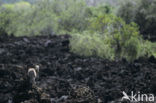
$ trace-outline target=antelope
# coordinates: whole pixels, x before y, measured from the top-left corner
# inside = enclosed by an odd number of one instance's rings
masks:
[[[28,71],[29,83],[30,81],[31,85],[35,85],[36,84],[36,80],[35,82],[36,78],[39,78],[39,65],[35,65],[35,68],[29,68]]]

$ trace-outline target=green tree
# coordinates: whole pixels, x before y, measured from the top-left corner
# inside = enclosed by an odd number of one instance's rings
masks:
[[[145,38],[147,38],[152,39],[152,38],[156,40],[156,35],[155,37],[156,32],[155,27],[156,29],[156,10],[155,12],[156,6],[156,0],[139,0],[139,2],[127,2],[123,5],[121,7],[118,12],[118,15],[124,19],[127,23],[132,22],[132,21],[137,23],[139,25],[141,34],[143,34]]]
[[[141,4],[137,11],[136,19],[136,23],[139,24],[141,33],[144,34],[145,37],[148,38],[155,38],[156,40],[156,35],[155,37],[156,32],[155,27],[156,29],[156,10],[155,12],[156,6],[156,0],[142,0]]]

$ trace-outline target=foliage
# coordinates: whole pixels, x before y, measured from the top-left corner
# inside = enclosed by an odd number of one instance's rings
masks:
[[[16,28],[13,27],[17,25],[16,24],[19,19],[18,20],[19,15],[20,15],[25,11],[27,11],[30,6],[30,4],[26,2],[20,2],[13,5],[14,4],[6,4],[2,5],[2,7],[0,9],[0,21],[1,19],[0,26],[1,30],[2,30],[4,31],[0,33],[3,33],[5,32],[9,34],[15,33],[13,32],[16,31]]]
[[[156,59],[156,42],[155,42],[153,44],[152,42],[152,47],[153,53],[152,54]]]
[[[55,13],[58,14],[59,22],[59,29],[63,30],[64,31],[70,32],[75,29],[75,30],[80,31],[82,31],[86,29],[88,22],[86,18],[87,18],[86,11],[86,9],[87,5],[85,4],[86,3],[80,0],[78,1],[79,0],[73,1],[75,0],[71,0],[61,1],[59,0],[54,2],[57,3],[58,6],[53,9],[54,11],[55,9]]]
[[[145,35],[147,36],[145,37],[149,36],[149,38],[153,36],[155,37],[156,32],[155,27],[156,29],[156,10],[155,12],[156,6],[156,0],[149,0],[151,1],[147,0],[142,0],[141,4],[137,11],[136,19],[136,23],[138,23],[140,27],[141,32]]]
[[[2,13],[0,15],[2,23],[0,25],[2,25],[3,29],[9,34],[13,34],[17,36],[24,35],[34,35],[49,34],[56,31],[57,29],[57,21],[56,17],[53,13],[49,12],[44,12],[49,10],[45,9],[47,8],[43,8],[36,6],[38,5],[32,6],[30,4],[26,2],[17,2],[19,3],[11,4],[7,4],[3,5],[1,9]],[[4,26],[5,25],[7,26]]]
[[[85,32],[73,34],[71,40],[70,38],[70,43],[71,51],[77,54],[85,56],[97,56],[103,58],[105,58],[113,60],[114,58],[114,49],[112,48],[110,48],[110,44],[106,42],[110,41],[109,40],[109,38],[103,38],[102,35],[98,34],[99,33],[94,33],[92,34],[88,31],[83,31]]]
[[[87,32],[82,33],[82,35],[73,36],[73,39],[71,39],[71,45],[72,51],[81,55],[85,55],[89,56],[92,55],[96,55],[103,58],[107,58],[112,59],[112,58],[117,59],[125,58],[129,61],[132,61],[136,59],[140,56],[140,47],[141,37],[139,33],[138,27],[135,23],[127,24],[120,18],[115,16],[111,14],[104,14],[92,19],[91,22],[91,28],[90,26],[91,32],[89,33],[85,33]],[[75,44],[74,45],[74,40],[77,43]],[[94,33],[95,31],[99,34]]]
[[[112,26],[117,26],[118,24],[117,23],[121,21],[121,19],[116,17],[115,15],[109,14],[102,14],[104,15],[99,15],[90,19],[90,27],[89,28],[94,31],[98,31],[102,33],[109,32],[113,32],[111,31],[115,28]]]
[[[3,4],[0,8],[0,34],[8,33],[8,35],[13,34],[16,36],[20,36],[27,35],[25,36],[46,35],[51,34],[70,33],[72,37],[71,36],[70,43],[70,47],[71,51],[80,55],[87,56],[96,56],[107,59],[114,60],[125,58],[130,62],[142,56],[147,56],[156,55],[156,44],[148,41],[143,40],[140,34],[138,25],[133,21],[135,21],[141,26],[141,30],[145,29],[145,31],[149,31],[156,26],[150,24],[155,22],[155,18],[154,11],[155,5],[154,1],[150,7],[148,3],[143,6],[143,2],[136,8],[136,3],[128,2],[120,8],[120,12],[121,13],[117,14],[123,18],[121,18],[115,15],[112,7],[107,5],[91,6],[87,5],[84,0],[37,0],[39,1],[33,4],[23,1],[12,4]],[[147,10],[144,9],[147,8]],[[145,23],[145,25],[142,24]]]
[[[156,29],[156,11],[155,13],[156,5],[156,0],[140,0],[140,2],[128,2],[119,9],[118,15],[124,19],[127,23],[132,22],[132,21],[137,23],[138,24],[140,28],[140,32],[144,35],[145,38],[156,38],[155,36],[156,32],[155,27]]]
[[[14,17],[15,19],[16,15],[17,14],[14,14],[12,10],[13,6],[10,4],[11,5],[7,4],[6,5],[2,5],[1,9],[0,10],[0,21],[1,19],[0,26],[0,34],[8,32],[6,30],[11,23],[12,23]]]
[[[110,7],[112,6],[106,5],[98,5],[100,6],[91,7],[93,6],[88,6],[86,10],[86,14],[87,13],[89,17],[96,17],[100,15],[107,14],[109,14],[113,12],[112,8]]]
[[[14,4],[4,4],[0,9],[0,11],[3,11],[3,13],[0,13],[0,15],[2,22],[6,22],[1,24],[2,30],[4,29],[8,34],[13,34],[17,36],[24,35],[32,35],[51,34],[55,34],[62,31],[69,32],[73,31],[74,30],[80,31],[84,30],[87,26],[88,22],[87,20],[86,9],[87,6],[86,6],[85,2],[81,1],[69,0],[65,1],[59,0],[41,0],[36,4],[31,5],[30,3],[24,2],[18,2]],[[5,24],[7,26],[2,26]],[[9,23],[6,21],[10,21]],[[58,30],[59,28],[59,32]]]
[[[153,55],[154,56],[156,57],[156,43],[149,42],[148,40],[143,40],[143,42],[141,44],[141,50],[140,55],[145,57],[149,57]]]
[[[6,26],[3,26],[4,23],[2,25],[3,29],[9,34],[13,34],[17,36],[24,35],[33,35],[50,34],[54,34],[64,32],[64,33],[68,33],[74,31],[80,32],[85,30],[88,29],[89,21],[90,18],[95,17],[104,13],[111,13],[111,8],[108,6],[88,7],[84,1],[85,0],[74,1],[76,0],[68,0],[64,1],[60,0],[38,0],[40,1],[35,4],[31,4],[27,2],[19,2],[12,4],[5,4],[0,8],[0,12],[4,11],[0,14],[2,22],[5,22]],[[9,23],[5,21],[10,21]]]
[[[125,4],[121,5],[121,6],[118,11],[118,14],[117,15],[121,17],[125,20],[126,23],[134,22],[137,8],[137,6],[134,2],[130,1],[127,1]]]
[[[122,49],[123,49],[122,54],[122,58],[126,58],[128,61],[132,61],[138,58],[139,56],[140,58],[140,48],[141,50],[140,45],[140,40],[139,42],[138,38],[131,37],[128,41],[126,41]]]

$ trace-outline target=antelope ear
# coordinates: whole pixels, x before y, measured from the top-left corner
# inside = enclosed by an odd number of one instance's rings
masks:
[[[39,65],[35,65],[35,68],[38,69],[39,69]]]
[[[35,68],[36,72],[39,72],[39,68],[40,69],[39,65],[35,65]]]

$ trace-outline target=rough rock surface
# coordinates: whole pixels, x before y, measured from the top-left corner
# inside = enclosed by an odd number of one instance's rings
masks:
[[[156,96],[156,59],[153,57],[146,59],[141,58],[133,63],[129,63],[124,60],[120,61],[110,61],[97,58],[89,57],[82,57],[74,54],[69,51],[69,36],[65,35],[66,36],[57,36],[23,37],[17,37],[19,38],[11,37],[0,37],[0,103],[121,103],[117,101],[123,96],[122,91],[129,93],[132,91],[137,92],[139,91],[143,93],[152,93]],[[38,80],[36,86],[31,87],[28,82],[27,71],[29,67],[33,67],[36,63],[40,65],[40,75]]]

